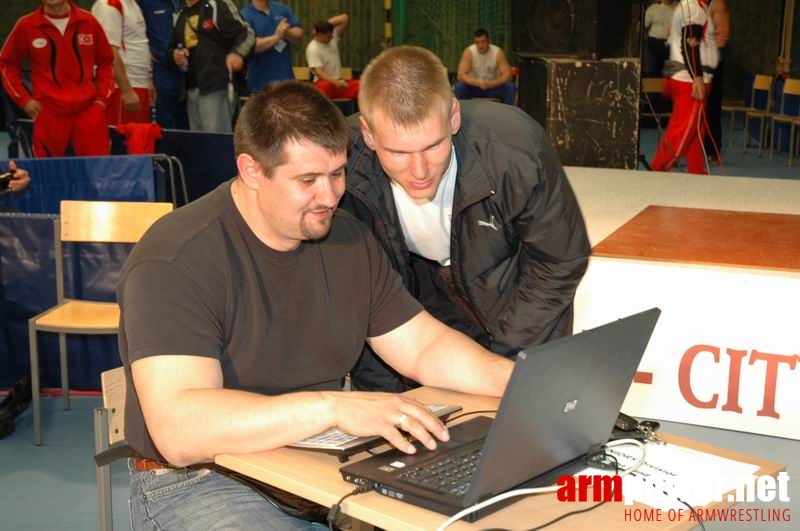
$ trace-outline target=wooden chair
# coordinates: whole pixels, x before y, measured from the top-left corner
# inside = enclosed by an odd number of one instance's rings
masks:
[[[641,80],[641,93],[642,99],[646,102],[645,107],[642,112],[644,116],[650,116],[655,119],[658,130],[658,136],[660,137],[665,126],[671,116],[672,104],[664,95],[664,90],[665,78],[661,77],[643,77]]]
[[[301,66],[293,66],[293,72],[296,79],[300,81],[304,81],[311,82],[311,73],[309,67]]]
[[[28,326],[29,331],[34,427],[34,445],[42,445],[41,406],[37,333],[41,331],[59,333],[59,343],[62,393],[65,411],[70,409],[66,333],[96,335],[117,333],[120,313],[117,303],[70,299],[65,298],[64,291],[63,242],[136,243],[153,222],[173,209],[172,203],[83,201],[61,201],[61,218],[54,220],[55,262],[57,305],[29,319]]]
[[[759,110],[754,107],[755,98],[758,90],[766,90],[771,94],[772,80],[772,76],[759,74],[755,76],[754,82],[751,91],[750,105],[746,105],[744,101],[732,102],[723,102],[721,109],[722,112],[727,112],[730,114],[729,135],[729,147],[733,147],[733,135],[736,113],[740,113],[744,114],[752,110]]]
[[[302,81],[311,81],[311,71],[309,67],[301,66],[293,66],[293,72],[296,79]],[[341,67],[340,73],[341,79],[346,80],[352,80],[353,76],[352,67]]]
[[[103,406],[94,410],[94,428],[95,454],[99,455],[114,447],[125,446],[124,416],[126,393],[126,378],[123,366],[101,373],[101,379],[103,402]],[[99,530],[104,531],[111,531],[113,527],[112,488],[110,469],[110,463],[96,466],[97,495]]]
[[[751,106],[744,112],[744,128],[743,153],[745,153],[750,144],[750,138],[749,125],[751,120],[759,120],[758,146],[758,156],[761,157],[765,143],[765,138],[768,132],[767,126],[771,112],[772,104],[772,99],[773,77],[768,75],[756,75],[751,93]],[[767,101],[766,105],[763,109],[755,107],[755,100],[758,92],[766,92],[767,97]]]
[[[795,138],[798,120],[800,120],[800,116],[787,114],[787,97],[796,99],[800,103],[800,79],[794,79],[790,78],[785,80],[778,113],[770,114],[770,158],[772,160],[775,141],[776,125],[787,125],[790,132],[789,151],[789,165],[793,165],[793,158],[795,146]],[[781,133],[784,128],[779,128]]]

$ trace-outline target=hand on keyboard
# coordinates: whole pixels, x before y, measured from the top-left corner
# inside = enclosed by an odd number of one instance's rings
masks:
[[[435,449],[436,445],[435,437],[444,441],[449,440],[449,434],[437,415],[444,416],[460,408],[456,406],[434,405],[424,405],[407,397],[392,394],[351,392],[344,395],[335,407],[340,428],[335,428],[292,445],[296,447],[335,450],[340,447],[344,449],[365,437],[382,437],[392,445],[408,453],[415,453],[415,447],[407,440],[407,435],[411,435],[430,449]]]

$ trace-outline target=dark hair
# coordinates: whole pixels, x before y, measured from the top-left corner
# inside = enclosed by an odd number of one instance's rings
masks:
[[[334,26],[328,20],[322,20],[315,23],[314,27],[316,34],[326,34],[334,32]]]
[[[485,36],[488,40],[490,37],[489,32],[482,28],[480,28],[475,31],[474,36],[476,38],[483,37]]]
[[[259,163],[270,178],[275,168],[286,162],[284,147],[287,142],[309,142],[319,146],[334,154],[346,152],[349,146],[350,132],[343,115],[330,99],[311,84],[293,80],[272,84],[252,95],[242,109],[238,118],[234,134],[235,156],[246,153]]]

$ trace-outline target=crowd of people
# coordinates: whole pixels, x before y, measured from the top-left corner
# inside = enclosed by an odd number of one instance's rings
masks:
[[[240,11],[232,0],[95,0],[89,13],[68,0],[42,0],[38,9],[20,19],[11,32],[0,56],[3,85],[11,100],[34,121],[33,152],[36,157],[63,156],[71,145],[74,155],[108,155],[109,146],[106,125],[155,122],[165,128],[180,128],[210,132],[231,132],[240,97],[257,92],[271,83],[294,79],[291,49],[301,44],[306,32],[288,4],[263,0],[252,0]],[[472,97],[495,97],[514,105],[516,89],[505,53],[490,42],[488,32],[478,29],[474,45],[466,49],[458,69],[457,95],[464,99]],[[339,45],[350,18],[344,12],[316,22],[304,53],[314,84],[331,99],[357,100],[359,80],[343,79]],[[30,69],[30,86],[23,69],[27,63]]]

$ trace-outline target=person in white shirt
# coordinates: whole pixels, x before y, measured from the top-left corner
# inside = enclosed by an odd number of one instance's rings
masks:
[[[458,99],[487,98],[495,98],[509,105],[516,105],[516,86],[511,68],[504,51],[490,42],[490,34],[484,29],[477,29],[474,35],[474,43],[464,50],[458,66],[455,88],[455,94]]]
[[[647,38],[644,71],[655,76],[661,76],[664,63],[668,58],[669,52],[667,41],[669,34],[675,5],[673,0],[656,0],[646,8],[644,25],[647,32]]]
[[[114,74],[116,89],[112,94],[108,112],[109,124],[113,125],[133,122],[144,123],[150,122],[150,109],[155,103],[155,90],[152,82],[150,53],[144,16],[136,0],[96,0],[92,7],[91,11],[103,28],[114,51]]]
[[[317,22],[314,27],[315,31],[312,39],[306,47],[306,61],[313,75],[313,82],[326,96],[332,99],[354,99],[358,98],[359,80],[342,80],[341,75],[341,62],[338,45],[341,36],[349,21],[349,16],[343,13],[332,17],[325,21]]]

